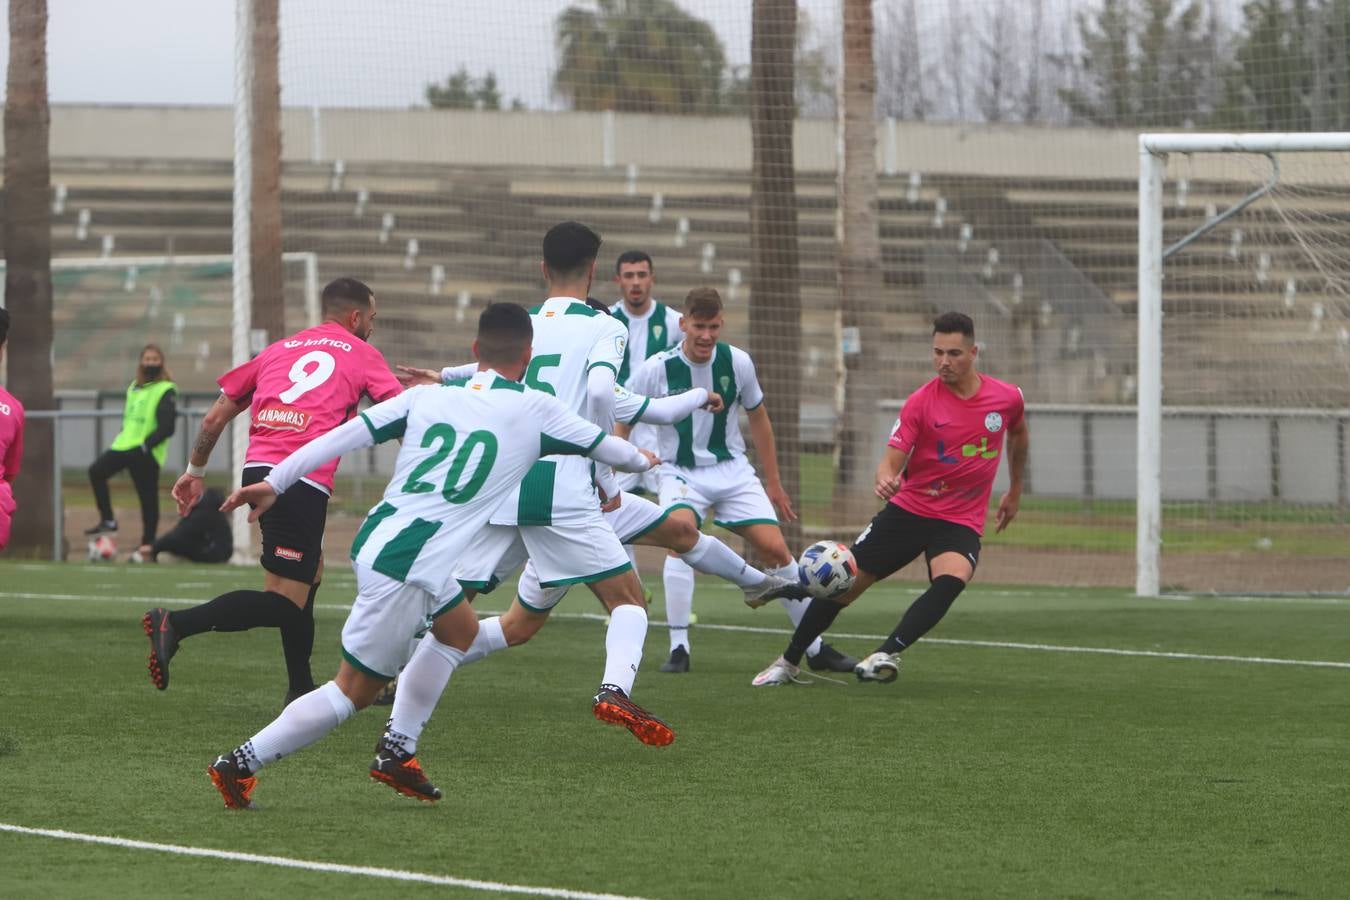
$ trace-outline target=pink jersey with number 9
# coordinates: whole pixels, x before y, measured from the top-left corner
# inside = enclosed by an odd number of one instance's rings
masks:
[[[324,323],[272,344],[248,362],[224,374],[217,380],[224,394],[237,404],[251,399],[251,418],[246,463],[275,465],[298,448],[354,417],[362,394],[378,403],[398,394],[402,389],[379,350],[335,323]],[[330,492],[339,461],[335,459],[305,477]]]

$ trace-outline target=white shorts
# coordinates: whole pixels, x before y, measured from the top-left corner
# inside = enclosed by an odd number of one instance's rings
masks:
[[[630,544],[660,525],[669,515],[669,510],[646,498],[625,491],[622,495],[621,503],[618,509],[604,513],[605,521],[610,525],[622,544]]]
[[[615,472],[615,479],[620,490],[624,492],[641,492],[655,497],[659,494],[660,478],[657,470],[649,470],[642,473]]]
[[[463,592],[456,591],[445,601],[424,589],[389,578],[361,564],[353,562],[357,585],[357,595],[343,628],[341,638],[342,656],[352,666],[367,675],[387,680],[392,679],[409,660],[415,636],[429,628],[433,619],[452,608],[464,599]]]
[[[622,544],[630,544],[660,525],[669,515],[669,511],[645,498],[624,492],[620,508],[605,514],[605,519],[612,527]],[[535,565],[532,559],[525,565],[517,589],[517,597],[523,606],[532,611],[543,612],[550,610],[558,604],[567,593],[569,585],[542,586]]]
[[[597,508],[593,519],[585,523],[560,526],[518,526],[488,525],[476,536],[471,551],[463,555],[456,564],[453,576],[463,588],[487,593],[522,566],[527,558],[534,560],[540,581],[546,586],[560,586],[598,581],[631,569],[631,564],[620,541]]]
[[[715,511],[714,523],[722,527],[731,528],[755,524],[778,524],[777,516],[752,466],[746,458],[739,457],[709,466],[684,468],[664,463],[660,468],[661,478],[660,505],[666,510],[685,508],[692,510],[701,527],[710,509]]]

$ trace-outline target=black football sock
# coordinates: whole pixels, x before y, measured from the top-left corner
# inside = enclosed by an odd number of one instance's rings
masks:
[[[878,648],[878,652],[893,654],[898,653],[910,646],[930,630],[941,620],[957,597],[964,589],[967,583],[954,576],[942,575],[933,580],[928,590],[914,601],[907,610],[897,627]]]
[[[307,692],[314,687],[310,664],[315,632],[313,610],[319,582],[311,586],[304,611],[291,605],[294,615],[281,626],[281,636],[289,684],[288,690],[292,692]]]
[[[212,630],[226,632],[242,631],[257,627],[281,627],[290,620],[291,615],[300,612],[290,600],[280,593],[254,590],[236,590],[219,596],[203,604],[183,610],[170,612],[170,622],[181,638]]]
[[[822,634],[826,631],[845,607],[831,600],[815,598],[810,603],[793,634],[783,658],[793,665],[798,665],[807,648]]]

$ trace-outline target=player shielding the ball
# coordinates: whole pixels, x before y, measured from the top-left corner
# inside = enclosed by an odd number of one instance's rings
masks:
[[[804,649],[831,625],[838,614],[876,582],[892,574],[924,553],[931,586],[909,606],[895,630],[854,669],[859,680],[889,682],[898,676],[900,654],[939,622],[975,573],[992,486],[1006,447],[1011,482],[996,511],[996,531],[1001,531],[1017,516],[1030,442],[1021,389],[977,372],[973,321],[966,315],[949,311],[934,321],[932,354],[936,375],[907,398],[877,470],[875,492],[886,504],[851,546],[859,571],[851,588],[836,599],[813,599],[783,654],[753,679],[755,687],[794,682]]]

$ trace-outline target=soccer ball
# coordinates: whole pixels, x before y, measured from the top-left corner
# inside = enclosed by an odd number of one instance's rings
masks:
[[[858,570],[853,554],[846,544],[835,541],[822,541],[811,545],[803,551],[799,559],[799,575],[801,582],[814,597],[829,599],[844,595],[852,586]]]
[[[112,560],[116,556],[117,550],[115,542],[110,536],[105,534],[90,540],[88,544],[88,560],[95,562]]]

